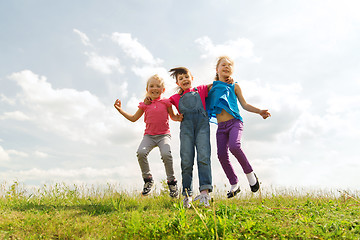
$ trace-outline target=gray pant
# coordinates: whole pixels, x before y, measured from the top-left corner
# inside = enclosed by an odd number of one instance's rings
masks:
[[[157,146],[159,147],[161,158],[164,164],[168,182],[175,179],[173,167],[173,159],[171,153],[171,149],[170,145],[171,139],[170,135],[166,134],[164,135],[144,135],[143,139],[138,148],[137,153],[138,160],[142,173],[142,178],[148,178],[152,177],[150,172],[150,168],[147,156],[152,149]]]

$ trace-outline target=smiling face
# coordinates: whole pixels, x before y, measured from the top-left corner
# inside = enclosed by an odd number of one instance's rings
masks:
[[[179,87],[184,91],[185,91],[191,88],[192,86],[193,77],[192,76],[190,73],[181,73],[183,74],[178,74],[176,78],[177,81],[176,82]]]
[[[163,83],[158,79],[153,77],[148,80],[146,91],[147,89],[147,96],[148,96],[153,100],[154,100],[160,97],[161,95],[165,90]]]
[[[233,73],[233,62],[229,59],[225,57],[221,58],[220,58],[217,65],[216,71],[219,77],[219,80],[222,81],[226,79],[232,75]]]

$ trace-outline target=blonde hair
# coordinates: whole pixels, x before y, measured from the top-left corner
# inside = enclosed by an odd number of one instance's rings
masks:
[[[148,91],[147,93],[148,87],[148,86],[151,80],[154,79],[159,81],[160,85],[164,90],[165,88],[165,83],[163,79],[164,78],[162,78],[157,74],[154,75],[149,78],[148,79],[146,83],[146,92],[145,96],[148,97]]]
[[[229,57],[225,55],[218,57],[217,61],[216,68],[217,69],[221,61],[225,59],[226,60],[227,60],[233,65],[234,65],[234,61]],[[216,81],[219,80],[219,77],[217,73],[216,74],[215,79]]]
[[[162,78],[157,74],[156,74],[152,76],[147,80],[146,87],[147,90],[150,80],[151,80],[153,79],[158,80],[162,88],[165,88],[165,83],[163,79],[164,78]]]

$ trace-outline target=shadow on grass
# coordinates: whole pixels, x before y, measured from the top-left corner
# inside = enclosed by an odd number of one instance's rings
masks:
[[[92,216],[103,215],[109,214],[117,211],[112,204],[93,203],[73,204],[69,205],[63,204],[64,205],[54,204],[40,204],[28,202],[29,203],[18,205],[20,204],[15,204],[5,207],[6,208],[16,211],[20,211],[24,212],[29,211],[36,211],[45,213],[49,213],[69,211],[73,211],[77,213],[77,214],[92,215]]]
[[[181,201],[178,199],[172,199],[167,196],[157,196],[156,198],[140,197],[126,197],[118,195],[118,197],[107,199],[82,199],[80,200],[76,199],[72,200],[68,199],[61,200],[57,199],[53,201],[49,200],[44,201],[35,199],[30,200],[22,199],[14,199],[2,201],[0,200],[0,208],[23,212],[30,211],[35,211],[45,213],[50,213],[68,211],[73,211],[77,214],[83,214],[95,216],[100,215],[105,215],[119,212],[119,213],[131,211],[138,211],[159,210],[159,208],[163,210],[170,210],[174,208],[174,204],[175,204]]]

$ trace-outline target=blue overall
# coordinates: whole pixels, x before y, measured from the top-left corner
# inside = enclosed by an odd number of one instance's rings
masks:
[[[210,157],[211,153],[210,142],[210,130],[208,117],[203,105],[199,94],[195,87],[195,92],[187,92],[179,99],[179,110],[184,116],[180,126],[180,151],[182,175],[182,184],[183,188],[182,195],[186,196],[187,195],[192,196],[192,187],[193,169],[195,154],[195,146],[196,148],[199,183],[200,191],[208,189],[210,193],[212,190],[211,164]]]

